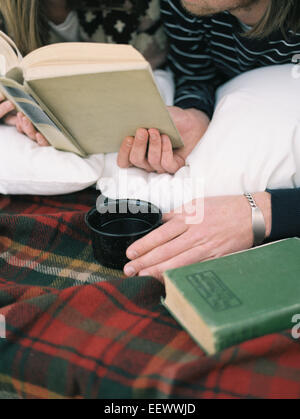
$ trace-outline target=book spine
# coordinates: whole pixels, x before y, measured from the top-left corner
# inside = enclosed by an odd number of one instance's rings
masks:
[[[300,313],[300,303],[299,305],[275,312],[264,313],[246,322],[242,322],[238,324],[215,330],[214,334],[215,342],[215,352],[219,352],[243,342],[271,334],[280,332],[288,329],[292,327],[292,318],[296,313]]]

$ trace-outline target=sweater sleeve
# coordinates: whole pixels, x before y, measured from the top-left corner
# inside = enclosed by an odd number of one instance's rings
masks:
[[[217,81],[217,71],[213,63],[206,40],[207,36],[207,29],[204,23],[201,19],[189,15],[182,7],[179,0],[161,0],[161,13],[164,26],[168,39],[169,44],[168,65],[174,74],[176,86],[175,105],[184,109],[191,108],[195,108],[204,112],[210,117],[212,116],[215,104],[215,93]]]
[[[272,229],[270,239],[272,241],[293,237],[300,237],[300,188],[295,189],[271,190],[267,190],[271,194],[272,212]]]

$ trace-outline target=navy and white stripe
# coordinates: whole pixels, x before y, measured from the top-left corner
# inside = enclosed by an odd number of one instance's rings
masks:
[[[161,0],[161,9],[165,30],[169,40],[169,55],[168,64],[175,75],[176,83],[176,93],[175,104],[185,109],[193,107],[202,110],[211,116],[214,108],[215,89],[222,83],[241,73],[257,68],[270,65],[291,63],[293,55],[300,53],[300,33],[288,32],[289,38],[284,40],[281,30],[264,39],[250,39],[243,35],[245,28],[237,18],[226,12],[207,17],[194,17],[184,10],[179,0]]]

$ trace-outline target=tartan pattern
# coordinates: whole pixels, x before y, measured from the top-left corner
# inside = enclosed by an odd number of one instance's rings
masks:
[[[94,205],[97,193],[93,188],[79,193],[58,197],[0,196],[0,314],[6,315],[7,329],[7,339],[0,339],[0,398],[170,398],[300,398],[300,342],[292,339],[290,332],[280,333],[251,341],[225,351],[213,357],[207,357],[170,315],[160,303],[160,299],[164,292],[163,285],[151,278],[124,278],[121,273],[103,268],[94,261],[90,245],[89,232],[84,223],[84,214]]]

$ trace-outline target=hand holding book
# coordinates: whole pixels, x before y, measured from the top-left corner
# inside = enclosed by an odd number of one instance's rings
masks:
[[[166,135],[153,128],[148,130],[142,129],[137,130],[135,137],[126,137],[121,146],[118,158],[118,165],[122,168],[127,168],[133,166],[144,169],[148,172],[167,173],[174,174],[185,165],[185,160],[195,147],[206,131],[209,124],[209,117],[204,113],[195,109],[190,109],[184,110],[177,107],[169,107],[168,109],[171,117],[183,140],[184,146],[174,151],[172,145],[170,138]]]
[[[37,131],[29,119],[25,115],[20,112],[17,112],[13,103],[5,98],[5,97],[0,91],[0,120],[3,120],[4,123],[8,125],[15,126],[19,133],[27,135],[26,136],[30,139],[36,142],[41,146],[48,146],[50,145],[46,139],[42,134]]]
[[[47,140],[41,133],[36,130],[34,126],[31,122],[25,115],[18,111],[17,116],[16,127],[18,131],[22,134],[24,134],[30,139],[34,141],[40,146],[45,147],[50,146],[49,142]]]
[[[0,31],[0,47],[2,64],[0,68],[0,90],[15,106],[17,110],[25,115],[32,123],[37,131],[43,134],[52,146],[63,151],[74,152],[82,156],[92,154],[118,152],[122,141],[127,135],[134,135],[138,127],[150,128],[155,126],[170,137],[174,148],[182,147],[183,143],[177,130],[168,112],[156,85],[150,65],[139,52],[129,45],[86,43],[53,44],[38,49],[22,58],[12,40]],[[147,101],[139,102],[140,96],[147,97]]]
[[[0,120],[3,120],[3,122],[9,125],[16,125],[16,114],[11,113],[15,110],[14,104],[10,101],[6,99],[4,95],[0,92]]]

